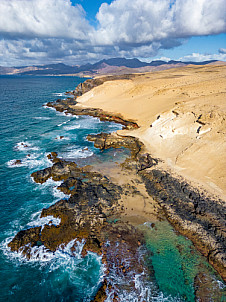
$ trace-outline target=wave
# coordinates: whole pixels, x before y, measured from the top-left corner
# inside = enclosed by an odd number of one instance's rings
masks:
[[[57,110],[53,107],[51,107],[47,106],[47,103],[43,104],[42,108],[48,109],[56,111]]]
[[[130,280],[124,280],[124,277],[121,277],[115,274],[113,281],[115,277],[116,284],[118,284],[118,289],[114,291],[114,285],[112,290],[107,289],[106,294],[107,292],[107,298],[104,302],[114,302],[115,292],[120,301],[131,302],[144,302],[142,301],[149,302],[182,302],[185,301],[177,297],[167,296],[158,290],[153,282],[146,280],[147,274],[145,273],[135,274],[133,277],[131,272]],[[132,288],[125,289],[131,280],[134,284],[134,290],[130,289]],[[110,272],[110,277],[112,280],[112,276]],[[107,280],[109,277],[107,275]]]
[[[59,190],[58,189],[57,187],[53,187],[52,192],[53,196],[58,200],[63,199],[67,199],[71,196],[69,195],[68,195]]]
[[[65,126],[62,128],[65,130],[71,130],[78,129],[82,126],[79,124],[75,124],[77,125]]]
[[[63,182],[63,180],[59,181],[54,181],[51,176],[46,182],[42,184],[38,183],[35,184],[39,185],[37,187],[37,189],[47,190],[46,189],[50,190],[52,194],[56,199],[55,201],[58,200],[63,199],[67,199],[71,196],[69,195],[68,195],[59,190],[58,191],[58,186],[60,186]],[[31,176],[32,181],[34,182],[34,181]]]
[[[74,116],[74,115],[68,112],[62,112],[67,116]]]
[[[55,269],[62,265],[61,260],[69,261],[71,257],[77,259],[81,259],[82,250],[85,244],[85,240],[79,241],[76,239],[74,239],[67,244],[61,244],[55,252],[53,252],[46,248],[44,245],[31,247],[29,243],[24,247],[20,248],[18,252],[12,252],[8,246],[9,242],[13,239],[13,237],[9,237],[1,243],[0,248],[3,252],[5,256],[6,256],[12,260],[17,260],[21,262],[27,262],[31,263],[38,262],[41,264],[53,260],[57,260],[57,266],[54,262],[51,269]],[[28,259],[23,253],[25,248],[30,248],[30,258]],[[65,263],[62,264],[65,265]]]
[[[44,156],[41,154],[29,154],[24,158],[20,160],[14,159],[10,160],[5,164],[10,168],[23,167],[27,167],[32,170],[32,169],[37,168],[43,168],[48,166],[52,166],[53,163],[47,158],[46,154],[44,154]]]
[[[65,96],[65,92],[61,93],[53,93],[53,95],[58,96]]]
[[[37,227],[41,226],[42,227],[41,230],[43,229],[45,225],[52,225],[57,226],[61,223],[61,219],[59,218],[53,217],[55,216],[50,216],[42,217],[41,219],[40,215],[36,220],[34,220],[27,224],[28,227]]]
[[[61,112],[60,111],[56,111],[56,115],[61,116],[68,116],[66,117],[70,116],[71,117],[75,115],[72,115],[72,114],[65,111]],[[50,106],[50,108],[51,108],[51,107]],[[54,107],[54,109],[55,109],[55,108]]]
[[[50,120],[52,118],[48,117],[33,117],[33,119],[40,120]]]
[[[61,126],[68,123],[69,122],[71,121],[69,120],[64,122],[63,122],[57,125],[58,127],[62,127]]]
[[[18,143],[17,143],[14,148],[15,150],[22,151],[35,151],[39,150],[39,147],[35,146],[34,146],[30,143],[26,141],[22,141]]]

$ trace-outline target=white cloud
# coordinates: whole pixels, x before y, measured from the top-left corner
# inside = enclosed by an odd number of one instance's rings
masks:
[[[110,45],[113,44],[145,44],[174,38],[178,39],[196,35],[208,35],[221,33],[226,31],[226,21],[225,0],[176,0],[170,5],[170,0],[116,0],[109,4],[104,3],[100,8],[97,17],[100,25],[95,37],[97,42]]]
[[[208,61],[213,60],[226,61],[226,53],[218,54],[207,54],[193,53],[190,55],[188,55],[180,58],[179,60],[184,61],[192,61],[197,62]]]
[[[0,65],[20,65],[63,61],[69,64],[77,64],[109,57],[118,56],[149,58],[158,54],[159,49],[166,49],[176,47],[182,44],[184,40],[192,36],[218,34],[226,31],[226,23],[225,0],[114,0],[111,4],[103,3],[97,15],[97,29],[90,25],[84,11],[80,5],[72,6],[71,0],[0,0]],[[221,56],[223,51],[219,50]]]
[[[70,0],[0,0],[0,33],[5,36],[14,37],[36,37],[75,38],[79,40],[87,39],[87,32],[89,33],[92,29],[85,17],[85,13],[81,6],[72,6]]]
[[[218,50],[220,54],[226,54],[226,48],[221,48]]]

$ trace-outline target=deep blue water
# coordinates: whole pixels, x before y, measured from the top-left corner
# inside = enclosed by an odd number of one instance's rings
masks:
[[[102,274],[101,259],[94,255],[90,254],[84,259],[80,259],[79,254],[75,257],[66,256],[60,252],[56,255],[51,255],[52,261],[26,261],[20,256],[6,251],[6,242],[20,230],[33,225],[40,225],[39,214],[43,207],[47,207],[64,196],[56,188],[56,183],[50,181],[43,185],[34,184],[29,176],[32,172],[51,165],[46,156],[48,152],[55,151],[65,158],[71,159],[86,158],[95,153],[99,156],[99,151],[94,149],[93,144],[85,140],[87,133],[97,133],[101,131],[109,131],[121,129],[120,125],[107,122],[101,122],[97,119],[86,117],[77,117],[67,116],[54,110],[43,108],[43,104],[57,99],[61,93],[74,89],[84,79],[73,77],[14,77],[0,76],[0,103],[1,107],[0,134],[0,210],[2,214],[0,222],[0,240],[1,244],[0,261],[1,273],[0,280],[0,298],[4,301],[87,301],[96,289]],[[22,165],[12,165],[17,158],[22,161]],[[89,150],[82,151],[87,146]],[[63,140],[58,138],[64,136]]]
[[[10,252],[7,248],[7,244],[17,232],[25,228],[38,225],[43,225],[46,221],[39,218],[42,208],[49,206],[61,198],[67,198],[56,189],[58,183],[50,181],[42,185],[34,183],[30,176],[32,172],[51,165],[46,156],[50,151],[57,151],[61,157],[82,162],[103,161],[118,161],[122,160],[122,150],[109,150],[103,153],[93,147],[93,143],[87,142],[86,137],[89,133],[109,132],[122,128],[115,123],[101,122],[97,119],[85,116],[81,117],[69,116],[44,107],[43,104],[64,96],[63,92],[74,89],[84,79],[73,77],[42,77],[0,76],[0,102],[1,108],[0,131],[0,209],[1,213],[0,226],[0,301],[7,301],[89,301],[97,289],[103,274],[103,269],[100,257],[90,253],[84,258],[79,257],[82,244],[78,245],[76,253],[72,253],[69,245],[61,248],[55,253],[48,253],[40,248],[39,255],[35,254],[30,261],[25,260],[20,254]],[[123,301],[194,301],[194,278],[201,267],[215,279],[214,291],[220,291],[223,285],[215,273],[194,249],[190,241],[183,237],[176,235],[168,223],[158,223],[156,229],[151,229],[144,225],[147,241],[147,247],[150,251],[152,256],[152,263],[155,273],[156,284],[137,284],[139,295],[122,293]],[[13,165],[16,159],[22,160],[20,165]],[[155,296],[152,296],[155,289]]]

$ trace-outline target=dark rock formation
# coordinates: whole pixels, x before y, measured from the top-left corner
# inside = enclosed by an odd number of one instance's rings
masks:
[[[137,158],[136,157],[141,150],[143,146],[143,145],[138,139],[128,136],[120,136],[115,133],[111,134],[103,133],[99,133],[101,134],[93,135],[88,135],[87,138],[89,141],[93,141],[95,147],[100,149],[102,150],[110,148],[120,148],[122,147],[127,148],[131,150],[131,154],[133,158]]]
[[[40,241],[50,250],[54,251],[60,244],[68,242],[74,238],[88,239],[89,245],[93,245],[93,241],[90,236],[95,227],[98,229],[106,223],[107,216],[113,215],[117,210],[117,200],[119,200],[122,192],[122,188],[110,182],[108,178],[103,176],[99,173],[89,171],[89,167],[78,167],[75,163],[58,159],[56,153],[51,153],[48,157],[54,162],[53,166],[33,173],[32,176],[36,182],[41,183],[45,182],[50,176],[54,180],[64,180],[64,182],[57,188],[70,196],[68,200],[61,200],[47,209],[43,209],[41,217],[52,215],[52,216],[61,218],[60,226],[46,225],[42,231],[39,230],[37,235],[37,228],[21,231],[13,240],[10,245],[14,250],[18,250],[31,240],[31,247],[33,247],[36,241]],[[32,239],[31,234],[36,236]]]
[[[148,193],[155,198],[164,210],[168,219],[178,231],[192,240],[197,248],[206,256],[208,260],[218,271],[224,280],[226,280],[226,259],[225,255],[226,247],[226,230],[225,217],[226,209],[225,204],[223,201],[216,199],[212,199],[199,192],[190,186],[185,181],[180,181],[164,171],[153,169],[153,170],[140,172],[141,175],[145,183]]]
[[[218,285],[216,280],[209,275],[202,272],[199,272],[195,278],[194,283],[194,285],[196,301],[202,302],[209,301],[223,301],[222,293],[219,292],[219,285]]]
[[[90,79],[89,79],[84,82],[79,84],[73,92],[74,96],[80,96],[89,91],[95,87],[102,85],[104,82],[116,80],[131,79],[136,76],[132,74],[125,74],[123,75],[107,76],[98,78]]]
[[[13,165],[18,165],[22,164],[22,161],[17,159],[17,160],[14,161]]]
[[[135,169],[142,177],[148,192],[161,206],[164,211],[167,218],[179,232],[191,239],[199,250],[206,256],[208,260],[218,271],[224,280],[226,280],[226,257],[225,253],[226,249],[226,229],[225,216],[226,210],[225,203],[218,199],[208,197],[207,195],[196,190],[189,185],[184,181],[180,181],[165,171],[154,169],[148,169],[158,164],[158,160],[152,158],[149,154],[144,152],[144,146],[137,138],[119,136],[116,134],[110,134],[102,133],[97,135],[89,135],[87,139],[94,142],[94,146],[102,150],[112,147],[117,148],[122,146],[130,149],[132,157],[125,162],[124,166],[133,170]]]
[[[131,157],[124,162],[123,166],[129,168],[136,169],[138,172],[151,167],[157,164],[158,160],[151,157],[151,155],[145,152],[144,144],[136,138],[129,136],[121,136],[115,133],[101,133],[96,135],[88,135],[87,138],[89,141],[93,141],[96,148],[103,150],[110,148],[120,148],[122,147],[130,149],[131,153]]]
[[[124,119],[120,114],[116,115],[113,115],[100,109],[88,108],[82,108],[78,106],[74,107],[77,103],[76,98],[91,90],[91,89],[95,87],[103,84],[104,82],[119,79],[129,79],[135,75],[121,75],[119,76],[111,76],[103,77],[95,79],[89,79],[84,82],[79,84],[73,92],[71,92],[75,97],[73,98],[59,99],[55,102],[49,102],[46,106],[53,108],[60,112],[69,113],[75,115],[87,115],[100,118],[101,121],[109,121],[117,123],[124,125],[126,129],[132,129],[139,128],[136,122]]]
[[[41,231],[41,227],[35,227],[37,228],[32,228],[18,232],[18,233],[8,245],[11,249],[13,251],[18,251],[22,248],[24,248],[23,252],[29,259],[30,255],[30,249],[31,247],[38,246],[41,241],[40,233]]]
[[[29,258],[33,247],[38,247],[42,245],[48,250],[54,252],[62,244],[66,244],[75,238],[80,241],[84,239],[86,240],[82,253],[83,257],[89,251],[102,255],[107,270],[107,274],[104,282],[97,294],[94,301],[103,301],[106,296],[106,290],[114,292],[116,298],[118,290],[121,290],[121,283],[114,282],[114,275],[119,273],[126,281],[127,287],[134,291],[135,289],[134,279],[136,274],[141,273],[144,269],[139,256],[138,249],[143,242],[143,237],[142,233],[129,224],[116,219],[122,210],[118,203],[123,192],[123,188],[113,183],[106,177],[99,173],[90,171],[90,167],[78,167],[75,163],[59,159],[56,153],[53,152],[47,156],[53,161],[53,166],[40,171],[34,172],[32,175],[36,182],[42,183],[51,177],[55,180],[63,180],[63,183],[57,188],[65,193],[70,195],[69,199],[61,200],[46,209],[42,210],[41,217],[51,216],[62,219],[60,224],[56,226],[52,224],[20,231],[9,244],[12,251],[22,251],[25,256]]]
[[[107,283],[106,279],[105,279],[94,298],[92,301],[93,302],[103,302],[107,299],[107,295],[106,292],[108,284]]]
[[[46,106],[53,108],[60,112],[65,112],[66,114],[69,113],[75,115],[86,115],[90,116],[97,117],[102,121],[106,121],[118,123],[124,125],[126,129],[135,129],[140,127],[136,123],[132,121],[126,120],[119,114],[118,115],[114,115],[108,112],[106,112],[101,109],[88,108],[84,108],[77,106],[73,106],[77,103],[75,100],[69,99],[67,100],[58,100],[54,103],[50,102]]]

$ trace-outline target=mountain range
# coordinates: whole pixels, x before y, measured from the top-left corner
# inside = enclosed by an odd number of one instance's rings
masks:
[[[0,75],[16,75],[14,74],[23,75],[78,75],[83,76],[85,75],[90,76],[106,74],[116,74],[140,72],[145,72],[165,69],[189,65],[203,65],[218,62],[214,60],[201,62],[188,62],[176,61],[172,60],[168,62],[160,60],[153,61],[149,63],[140,61],[139,59],[113,58],[109,59],[105,59],[93,64],[88,63],[84,65],[78,66],[77,65],[73,66],[66,65],[62,63],[43,65],[30,66],[14,67],[6,67],[0,66]]]

